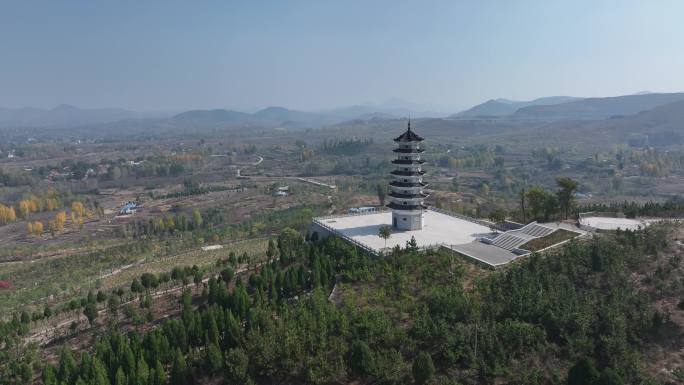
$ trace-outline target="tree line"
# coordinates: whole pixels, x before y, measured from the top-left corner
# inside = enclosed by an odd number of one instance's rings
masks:
[[[556,182],[558,188],[555,192],[543,188],[539,186],[533,186],[526,190],[521,190],[521,211],[524,222],[535,220],[547,222],[559,216],[567,220],[575,204],[575,195],[580,183],[568,177],[557,177]]]
[[[675,197],[663,202],[655,202],[651,201],[646,203],[628,202],[627,201],[610,203],[585,205],[579,208],[577,212],[598,212],[623,213],[627,218],[646,217],[677,218],[684,218],[684,198],[680,197]]]

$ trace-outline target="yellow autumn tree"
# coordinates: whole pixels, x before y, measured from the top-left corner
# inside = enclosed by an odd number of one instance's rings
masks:
[[[46,198],[44,204],[45,202],[44,206],[46,211],[53,211],[57,209],[58,207],[58,203],[56,199],[54,198]]]
[[[19,212],[21,217],[23,218],[27,218],[30,213],[30,201],[28,200],[21,200],[19,203]]]
[[[71,225],[74,229],[78,229],[82,228],[84,223],[84,219],[83,217],[78,215],[74,212],[71,212]]]
[[[87,216],[90,218],[92,217],[92,212],[86,208],[82,202],[78,201],[74,201],[71,205],[71,213],[70,213],[72,225],[75,228],[82,228],[84,223],[84,217]]]
[[[170,231],[173,231],[175,224],[173,217],[166,217],[165,220],[165,228]]]
[[[19,202],[19,213],[22,218],[26,218],[32,213],[40,211],[41,203],[39,199],[33,196],[30,197]]]
[[[63,211],[59,211],[56,215],[54,220],[50,221],[48,225],[49,227],[50,232],[54,235],[55,233],[60,232],[64,230],[64,226],[66,222],[66,213]]]
[[[14,221],[16,220],[16,213],[14,208],[13,207],[9,207],[2,204],[0,204],[0,225],[4,225]]]
[[[43,233],[44,229],[43,223],[38,221],[34,221],[36,222],[28,222],[27,225],[27,231],[30,235],[31,234],[39,235]]]
[[[76,213],[72,211],[70,214],[71,223],[73,228],[76,229],[77,229],[78,219],[78,217]]]
[[[57,213],[55,219],[58,223],[59,225],[60,223],[62,227],[62,229],[66,221],[66,213],[63,211],[61,211]]]
[[[78,201],[74,201],[71,205],[71,211],[77,215],[79,217],[83,217],[85,214],[85,209],[84,204]]]
[[[51,235],[54,237],[57,232],[57,225],[55,220],[52,220],[48,222],[48,229]]]

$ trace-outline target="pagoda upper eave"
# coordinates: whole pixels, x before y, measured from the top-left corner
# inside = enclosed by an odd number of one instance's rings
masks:
[[[389,183],[390,186],[395,187],[402,187],[411,188],[420,187],[424,187],[428,186],[428,184],[423,182],[407,182],[393,181]]]
[[[422,153],[426,150],[419,148],[396,148],[392,150],[394,151],[393,152],[398,153],[413,154],[411,153],[416,154]]]
[[[386,207],[387,207],[394,210],[404,210],[408,211],[419,210],[423,210],[428,209],[428,207],[424,205],[420,204],[421,205],[408,205],[398,204],[394,202],[390,202]]]
[[[392,164],[407,165],[421,165],[425,163],[425,161],[424,160],[416,159],[412,160],[406,159],[396,159],[391,162]]]
[[[423,171],[410,171],[396,170],[391,172],[392,175],[401,176],[421,176],[425,174],[425,172]]]
[[[394,192],[390,192],[388,195],[389,197],[401,199],[424,199],[426,198],[430,195],[422,192],[414,194],[405,194]]]

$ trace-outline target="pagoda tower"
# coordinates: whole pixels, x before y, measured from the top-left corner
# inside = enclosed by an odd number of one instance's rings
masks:
[[[397,158],[391,162],[397,167],[391,172],[393,179],[389,184],[391,202],[386,206],[392,209],[392,227],[398,230],[420,230],[423,226],[423,213],[427,208],[424,204],[424,199],[429,196],[422,189],[428,185],[421,180],[425,172],[421,170],[421,165],[425,162],[419,158],[424,151],[420,144],[424,139],[412,131],[409,119],[407,131],[393,140],[399,145],[393,151],[397,154]]]

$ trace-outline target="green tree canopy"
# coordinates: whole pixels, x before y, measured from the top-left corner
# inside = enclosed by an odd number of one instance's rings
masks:
[[[360,340],[356,340],[352,343],[350,357],[350,367],[360,375],[370,375],[376,370],[375,359],[373,353],[366,342]]]
[[[596,368],[594,362],[590,359],[586,357],[582,358],[569,370],[567,378],[567,385],[597,385],[599,378],[599,372]]]
[[[568,219],[569,212],[574,202],[574,195],[577,190],[580,183],[568,177],[560,177],[555,180],[559,189],[557,195],[560,207],[564,214],[565,219]]]
[[[427,384],[431,380],[435,373],[435,368],[431,357],[428,353],[424,352],[420,352],[414,360],[412,367],[412,371],[415,382],[420,385]]]

